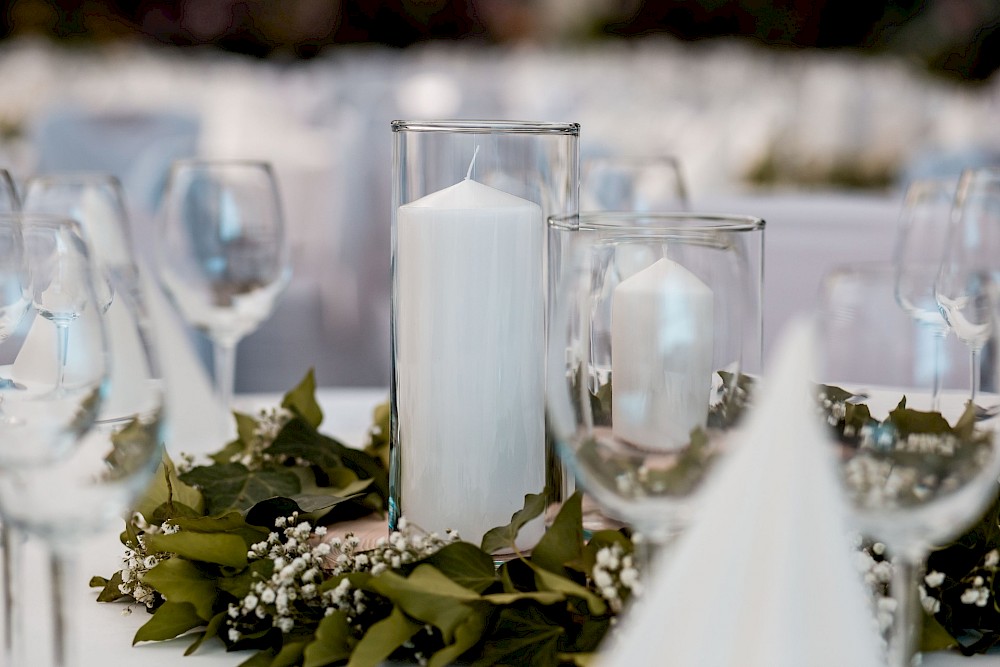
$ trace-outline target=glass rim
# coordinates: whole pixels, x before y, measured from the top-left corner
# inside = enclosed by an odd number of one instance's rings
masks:
[[[536,134],[578,136],[580,132],[580,123],[542,122],[538,121],[455,119],[453,120],[393,120],[390,124],[393,132],[440,132],[486,134]]]
[[[177,158],[171,162],[171,170],[175,170],[179,168],[200,168],[223,167],[251,167],[262,168],[268,170],[272,170],[272,164],[269,160],[250,158],[220,158],[198,157]]]
[[[717,232],[743,232],[764,231],[766,223],[763,218],[747,215],[687,212],[601,211],[586,211],[580,213],[552,218],[556,223],[577,220],[577,228],[585,230],[600,231],[604,230],[631,231],[639,233],[708,231]],[[697,224],[686,224],[689,221]]]
[[[79,182],[88,184],[95,183],[109,184],[121,188],[121,179],[116,175],[107,171],[81,169],[83,170],[74,170],[42,172],[29,176],[26,180],[26,186],[36,183],[54,182],[58,183]]]

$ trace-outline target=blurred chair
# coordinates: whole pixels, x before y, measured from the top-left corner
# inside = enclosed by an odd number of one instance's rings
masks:
[[[197,116],[169,111],[147,111],[91,110],[80,108],[60,108],[52,110],[40,120],[34,132],[38,172],[87,170],[107,172],[117,176],[122,183],[131,206],[145,219],[156,210],[173,159],[193,156],[197,152],[200,125]]]

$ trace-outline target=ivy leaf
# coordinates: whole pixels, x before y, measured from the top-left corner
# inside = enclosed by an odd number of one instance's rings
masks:
[[[535,607],[513,607],[504,609],[500,613],[496,630],[486,642],[481,657],[472,663],[474,667],[488,667],[494,665],[528,665],[544,667],[554,667],[560,663],[557,652],[558,642],[565,633],[564,629],[554,624]]]
[[[237,462],[197,467],[181,476],[182,481],[198,486],[205,498],[206,511],[210,514],[217,514],[233,508],[242,511],[267,498],[278,496],[292,496],[300,491],[299,478],[288,469],[274,468],[252,471]]]
[[[493,560],[489,555],[468,542],[454,542],[443,547],[433,554],[419,562],[431,565],[451,580],[465,588],[481,593],[498,581]]]
[[[454,641],[433,654],[428,663],[428,667],[443,667],[454,664],[456,660],[480,641],[487,627],[485,614],[479,613],[470,613],[465,620],[456,627],[454,633]]]
[[[216,589],[214,580],[206,576],[191,562],[182,558],[170,558],[160,562],[142,576],[142,581],[156,590],[168,601],[174,603],[190,603],[204,623],[211,620],[215,614],[213,607],[216,597]]]
[[[237,598],[243,598],[249,593],[254,583],[269,579],[273,573],[275,563],[269,559],[262,559],[251,562],[247,568],[232,576],[220,577],[217,581],[218,589]]]
[[[204,624],[204,620],[199,616],[194,606],[187,602],[175,603],[168,601],[162,604],[145,624],[138,629],[133,639],[133,645],[145,641],[162,641],[175,638],[188,631]]]
[[[182,530],[171,534],[146,534],[144,539],[150,552],[164,552],[176,554],[182,558],[238,568],[247,567],[247,543],[241,536],[230,533],[201,533]]]
[[[951,635],[941,624],[935,617],[929,614],[923,614],[923,625],[920,636],[920,651],[925,652],[946,650],[958,646],[958,642]]]
[[[249,415],[235,411],[232,413],[237,429],[237,438],[229,442],[219,451],[209,456],[211,460],[218,464],[230,463],[237,457],[249,449],[255,439],[255,433],[258,426],[258,420]]]
[[[415,622],[409,619],[398,607],[394,607],[389,616],[371,626],[352,652],[347,667],[377,667],[394,652],[417,633],[423,629],[424,624]]]
[[[315,398],[316,384],[314,370],[310,369],[297,386],[284,395],[281,406],[290,410],[304,420],[315,429],[319,427],[323,419],[323,413]]]
[[[224,621],[227,615],[226,612],[220,612],[211,618],[204,632],[199,633],[195,641],[185,650],[184,655],[187,656],[192,655],[208,639],[218,636],[218,632]]]
[[[565,576],[570,576],[565,565],[580,558],[584,544],[582,521],[582,495],[578,490],[565,501],[553,523],[538,542],[532,552],[531,559],[532,563],[551,572]]]
[[[938,412],[924,412],[904,407],[906,403],[902,404],[889,413],[889,419],[898,430],[901,438],[913,433],[942,434],[951,432],[951,427],[946,419]]]
[[[89,583],[90,587],[95,588],[102,588],[96,599],[100,602],[112,602],[129,597],[121,592],[120,587],[123,582],[121,571],[117,571],[109,580],[102,577],[92,577]]]
[[[480,549],[484,552],[490,554],[502,549],[516,550],[515,541],[518,533],[523,526],[543,513],[546,507],[547,493],[525,495],[523,508],[514,513],[509,524],[491,529],[483,536]]]
[[[198,513],[203,513],[205,509],[205,503],[202,494],[198,489],[183,481],[177,472],[174,464],[165,451],[161,462],[143,496],[135,505],[135,511],[141,513],[148,521],[157,513],[158,509],[165,505],[169,508],[173,504],[179,504],[193,509]],[[166,519],[173,516],[168,510]]]
[[[373,480],[374,485],[382,498],[388,499],[388,472],[374,457],[360,450],[349,447],[337,440],[320,433],[303,419],[292,419],[282,429],[266,452],[279,457],[289,457],[303,459],[322,468],[333,468],[344,466],[355,472],[360,478]]]
[[[306,642],[290,642],[284,644],[279,652],[274,657],[269,667],[293,667],[300,664],[300,659],[302,658],[306,644]]]
[[[479,594],[452,581],[432,566],[424,564],[419,566],[406,578],[389,571],[385,572],[370,581],[370,587],[376,592],[391,600],[410,617],[433,625],[441,631],[444,641],[449,644],[453,641],[456,628],[473,612],[472,608],[462,603],[478,600]]]
[[[539,589],[545,591],[552,591],[583,599],[587,604],[592,614],[600,615],[607,612],[607,606],[605,601],[589,589],[563,576],[538,567],[532,564],[535,574],[536,583]]]
[[[349,658],[351,654],[351,632],[345,611],[337,610],[320,621],[314,636],[314,640],[305,647],[303,667],[322,667]]]
[[[369,432],[369,441],[364,451],[378,460],[384,469],[389,469],[390,465],[389,455],[390,445],[390,434],[391,430],[390,421],[391,412],[390,403],[386,401],[376,406],[373,410],[373,424]]]

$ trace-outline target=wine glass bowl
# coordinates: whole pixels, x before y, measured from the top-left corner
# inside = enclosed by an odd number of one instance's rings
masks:
[[[928,339],[938,335],[915,319],[897,302],[898,270],[892,263],[850,264],[835,268],[822,280],[817,318],[818,376],[822,416],[826,419],[830,444],[836,448],[846,500],[858,532],[884,543],[892,556],[895,575],[891,591],[900,608],[890,640],[890,665],[909,665],[914,649],[916,578],[930,549],[962,534],[996,496],[1000,465],[995,418],[980,421],[969,399],[967,375],[958,371],[967,352],[961,345],[942,348],[936,367],[942,371],[936,405],[920,370],[927,364]],[[988,407],[1000,406],[1000,394],[983,390],[978,401]],[[983,285],[983,297],[996,300],[996,286]]]
[[[976,401],[984,376],[994,382],[995,368],[981,368],[983,347],[993,338],[994,303],[990,292],[1000,275],[1000,258],[996,255],[1000,244],[1000,168],[978,168],[964,170],[959,179],[944,252],[935,286],[935,295],[942,313],[950,328],[969,349],[971,381],[970,399]]]
[[[582,211],[639,211],[643,212],[686,211],[688,207],[688,195],[679,160],[671,155],[649,156],[607,156],[587,158],[583,161],[580,193]]]
[[[727,432],[736,423],[744,388],[741,372],[743,337],[755,327],[746,319],[752,294],[746,260],[733,233],[756,225],[760,220],[730,216],[712,217],[681,214],[585,213],[576,218],[552,221],[552,247],[562,254],[552,310],[547,375],[547,405],[560,451],[581,487],[613,518],[631,524],[653,543],[664,543],[695,516],[699,488],[726,447]]]
[[[245,161],[182,160],[175,163],[171,171],[162,205],[160,235],[157,247],[157,268],[162,283],[186,321],[212,339],[215,356],[216,385],[225,408],[230,404],[234,377],[233,356],[236,344],[269,317],[290,278],[289,254],[276,182],[270,166],[265,162]]]

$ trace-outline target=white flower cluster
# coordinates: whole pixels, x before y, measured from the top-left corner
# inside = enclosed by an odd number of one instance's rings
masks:
[[[263,465],[274,461],[274,457],[264,452],[272,443],[286,423],[295,415],[285,407],[277,407],[261,409],[256,418],[257,423],[252,440],[243,451],[236,454],[231,458],[232,462],[242,464],[251,470],[258,470]]]
[[[826,418],[829,425],[836,426],[840,420],[844,419],[846,415],[846,404],[841,401],[834,401],[824,392],[820,392],[818,398],[822,411],[825,411],[827,416]],[[845,433],[845,435],[854,435]]]
[[[603,547],[597,551],[595,558],[596,561],[591,573],[591,579],[598,593],[606,600],[613,611],[617,613],[621,610],[630,595],[640,596],[642,592],[642,587],[638,570],[635,565],[632,554],[626,554],[620,544],[615,543],[608,547]]]
[[[884,558],[886,546],[878,541],[869,546],[861,547],[858,552],[858,568],[870,593],[871,608],[878,632],[884,644],[893,625],[893,618],[898,602],[890,596],[890,583],[894,572],[890,561]]]
[[[958,582],[965,587],[962,591],[959,599],[962,604],[986,607],[989,603],[994,580],[1000,563],[1000,551],[993,549],[987,553],[976,567]],[[921,589],[924,608],[931,613],[936,613],[940,608],[940,598],[944,592],[942,588],[945,583],[945,574],[934,571],[926,575]]]
[[[270,619],[271,625],[286,633],[293,629],[297,617],[322,608],[323,602],[318,586],[324,581],[324,568],[331,550],[330,545],[317,539],[325,535],[325,527],[313,527],[306,521],[299,522],[297,512],[288,517],[280,517],[275,520],[276,531],[271,532],[266,540],[253,545],[247,554],[250,561],[268,558],[274,563],[273,573],[269,579],[255,582],[250,591],[238,604],[231,604],[228,609],[228,639],[236,643],[246,632],[258,629],[263,621]]]
[[[342,539],[335,537],[328,541],[336,555],[332,571],[334,575],[350,572],[371,572],[374,576],[388,569],[399,569],[404,565],[431,556],[443,547],[461,539],[456,531],[448,529],[444,537],[436,533],[427,533],[411,525],[402,517],[398,520],[397,529],[387,537],[380,538],[373,549],[359,552],[359,541],[353,534],[349,534]]]
[[[137,534],[137,543],[128,542],[123,560],[124,567],[121,571],[122,582],[119,586],[119,590],[122,594],[130,596],[138,603],[142,604],[151,609],[156,601],[156,592],[142,581],[143,575],[154,567],[161,561],[169,558],[169,554],[163,553],[149,553],[142,534],[170,534],[175,533],[180,529],[167,521],[158,526],[147,523],[142,515],[137,513],[133,518],[133,524],[142,531]],[[130,612],[129,608],[126,613]]]

